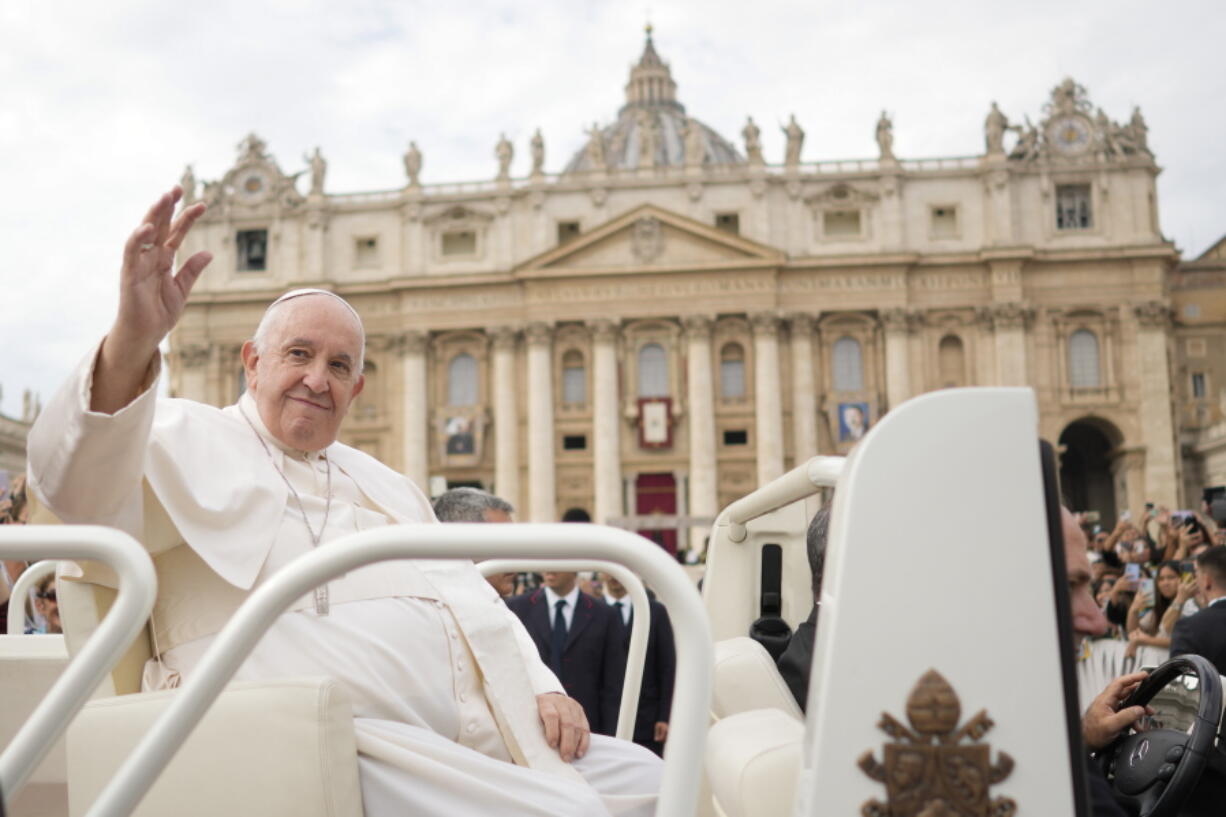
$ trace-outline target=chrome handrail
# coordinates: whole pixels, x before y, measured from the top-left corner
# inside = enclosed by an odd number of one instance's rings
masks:
[[[632,741],[645,663],[651,612],[649,598],[641,580],[636,574],[613,562],[576,559],[538,560],[495,559],[482,562],[477,567],[487,577],[495,573],[593,570],[608,573],[625,586],[632,601],[634,613],[615,737]]]
[[[114,604],[93,635],[64,671],[0,755],[0,792],[8,806],[78,712],[145,625],[156,597],[157,580],[150,557],[134,539],[119,530],[97,526],[4,526],[0,528],[0,557],[18,559],[60,559],[101,561],[115,570],[119,591]]]
[[[628,531],[587,524],[451,524],[392,526],[353,533],[307,554],[282,569],[254,591],[224,627],[171,704],[128,757],[87,813],[88,817],[124,817],[135,807],[272,623],[297,599],[326,580],[372,562],[409,558],[453,558],[458,552],[475,559],[518,557],[525,559],[573,558],[577,551],[594,560],[616,560],[648,580],[671,611],[677,646],[676,688],[686,691],[674,700],[656,815],[692,815],[699,792],[712,686],[713,646],[702,603],[682,568],[660,547]]]

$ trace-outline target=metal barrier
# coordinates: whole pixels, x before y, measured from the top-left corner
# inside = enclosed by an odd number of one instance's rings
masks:
[[[70,663],[0,756],[0,793],[6,805],[10,803],[92,693],[145,625],[156,597],[157,580],[150,558],[144,549],[128,535],[113,529],[95,526],[4,526],[0,528],[0,558],[93,560],[102,562],[114,569],[119,581],[119,592],[115,603],[94,634]]]
[[[252,593],[215,639],[174,702],[141,741],[87,813],[89,817],[121,817],[132,811],[275,619],[299,597],[330,578],[373,562],[409,558],[490,558],[557,559],[571,557],[579,550],[596,560],[615,560],[647,579],[671,611],[677,646],[676,687],[686,691],[674,701],[664,769],[656,815],[693,815],[699,791],[711,693],[713,654],[710,631],[700,599],[681,567],[658,546],[630,532],[588,524],[528,524],[500,525],[452,523],[444,525],[392,526],[355,533],[332,542],[289,564]]]
[[[625,586],[632,601],[634,613],[619,711],[618,722],[615,737],[632,741],[641,688],[650,623],[650,604],[644,585],[637,575],[615,562],[571,559],[567,560],[525,560],[499,559],[484,561],[477,566],[480,572],[487,577],[495,573],[593,570],[608,573]]]
[[[25,606],[28,599],[29,591],[44,577],[55,572],[57,561],[48,559],[40,561],[28,566],[17,579],[10,591],[10,612],[7,623],[7,635],[24,635]],[[18,602],[17,615],[13,615],[13,602]]]
[[[1115,639],[1087,640],[1088,649],[1077,663],[1077,668],[1080,704],[1082,713],[1114,678],[1139,670],[1144,667],[1156,667],[1169,660],[1169,649],[1142,645],[1137,649],[1135,657],[1124,656],[1129,642]]]

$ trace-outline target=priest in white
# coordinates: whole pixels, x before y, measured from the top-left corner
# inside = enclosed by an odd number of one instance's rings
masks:
[[[153,554],[160,588],[151,623],[157,655],[146,668],[145,688],[173,687],[189,676],[219,630],[252,590],[292,560],[349,533],[381,525],[436,522],[428,502],[416,485],[369,456],[335,441],[341,421],[363,386],[364,331],[358,314],[341,298],[323,290],[296,290],[274,301],[241,353],[248,389],[236,405],[220,409],[190,401],[157,399],[158,345],[179,319],[193,284],[211,259],[209,252],[195,254],[175,273],[173,256],[205,205],[194,204],[173,217],[180,189],[160,198],[125,245],[118,314],[112,328],[41,414],[28,439],[30,486],[63,522],[111,525],[132,534]],[[365,815],[647,815],[653,812],[660,774],[659,758],[631,743],[590,734],[583,713],[543,662],[527,633],[469,561],[437,562],[397,561],[355,570],[303,598],[278,620],[240,670],[239,680],[327,674],[345,685],[353,702]]]

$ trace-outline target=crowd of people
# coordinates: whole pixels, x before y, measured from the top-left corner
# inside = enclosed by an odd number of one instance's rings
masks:
[[[19,577],[30,565],[27,561],[3,560],[0,566],[0,633],[8,633],[8,618],[21,619],[21,631],[26,634],[57,634],[62,632],[58,607],[55,576],[51,574],[42,577],[32,585],[24,599],[15,599],[11,597],[12,590]],[[24,476],[3,474],[5,484],[0,493],[0,525],[27,524],[29,512]]]
[[[1170,650],[1172,655],[1193,651],[1175,636],[1190,631],[1192,617],[1213,605],[1218,587],[1226,587],[1226,548],[1226,489],[1205,489],[1199,510],[1174,511],[1148,503],[1141,513],[1124,512],[1109,531],[1091,514],[1078,514],[1078,520],[1087,536],[1092,575],[1091,589],[1110,626],[1098,637],[1126,641],[1125,656],[1135,656],[1138,648],[1147,646]],[[1218,667],[1226,672],[1226,661]]]

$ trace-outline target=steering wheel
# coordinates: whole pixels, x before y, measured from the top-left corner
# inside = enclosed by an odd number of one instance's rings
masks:
[[[1170,660],[1154,670],[1122,704],[1121,708],[1148,704],[1169,682],[1187,672],[1198,676],[1200,694],[1197,713],[1190,731],[1162,728],[1123,735],[1099,753],[1098,760],[1118,800],[1130,804],[1141,817],[1174,817],[1198,783],[1205,768],[1217,732],[1222,711],[1222,687],[1217,668],[1205,658],[1195,655],[1183,655]]]

